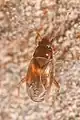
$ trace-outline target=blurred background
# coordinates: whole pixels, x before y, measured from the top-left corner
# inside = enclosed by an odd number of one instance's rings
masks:
[[[80,120],[80,0],[0,0],[0,120]],[[60,89],[59,94],[55,102],[51,101],[47,102],[46,101],[40,102],[33,102],[28,96],[26,91],[26,87],[25,83],[21,85],[20,89],[20,93],[18,97],[17,94],[17,90],[15,90],[13,86],[16,86],[25,75],[26,75],[28,66],[33,54],[36,47],[36,30],[35,32],[36,27],[42,37],[47,36],[54,38],[53,43],[54,47],[55,45],[55,51],[54,49],[53,54],[55,61],[55,68],[56,76],[60,85]]]

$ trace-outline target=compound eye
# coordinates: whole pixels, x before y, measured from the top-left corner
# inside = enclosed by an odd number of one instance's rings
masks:
[[[48,50],[51,51],[51,46],[49,45],[47,45]]]
[[[47,47],[48,48],[50,49],[51,48],[48,44]]]

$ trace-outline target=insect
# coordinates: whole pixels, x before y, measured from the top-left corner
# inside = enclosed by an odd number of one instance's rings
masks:
[[[36,102],[40,102],[44,100],[46,95],[48,95],[52,85],[54,82],[54,84],[58,89],[60,88],[59,84],[56,80],[54,75],[53,74],[53,57],[52,42],[54,40],[50,40],[46,37],[41,38],[40,34],[38,32],[38,35],[41,39],[42,40],[38,42],[38,46],[36,48],[34,52],[33,57],[30,62],[27,72],[27,73],[24,79],[20,81],[19,86],[21,83],[22,82],[26,82],[26,86],[28,95],[32,100]]]

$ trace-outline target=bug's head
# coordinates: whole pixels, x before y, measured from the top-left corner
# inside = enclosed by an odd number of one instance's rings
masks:
[[[41,57],[48,58],[52,58],[52,48],[51,43],[50,43],[48,38],[42,38],[42,40],[38,42],[38,46],[35,51],[33,56],[36,57]]]
[[[38,46],[37,45],[36,51],[35,51],[33,56],[36,57],[41,57],[48,58],[52,58],[53,45],[52,47],[52,45],[54,38],[49,35],[42,37],[36,29],[37,37],[35,38],[40,38],[38,40],[40,39],[40,41],[38,41]]]
[[[48,38],[47,37],[43,37],[45,38],[42,38],[41,42],[40,40],[38,44],[40,45],[44,45],[47,46],[47,45],[51,46],[51,44]]]

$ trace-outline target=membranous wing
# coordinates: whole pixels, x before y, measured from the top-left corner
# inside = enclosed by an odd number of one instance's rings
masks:
[[[26,82],[27,90],[29,96],[32,100],[37,102],[40,101],[44,100],[44,97],[48,88],[49,88],[52,82],[50,81],[51,77],[50,73],[51,75],[51,61],[47,61],[47,59],[40,57],[42,58],[37,58],[35,59],[33,58],[30,63],[27,74],[27,78]]]

